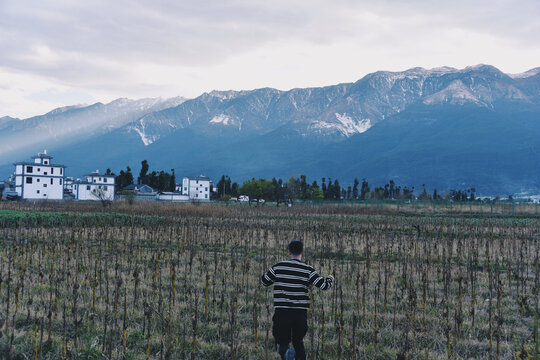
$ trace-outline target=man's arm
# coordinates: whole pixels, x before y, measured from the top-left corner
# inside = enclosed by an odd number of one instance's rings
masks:
[[[275,273],[273,267],[271,267],[266,273],[261,276],[261,284],[265,286],[269,286],[273,284],[276,278]]]
[[[308,281],[309,285],[313,285],[321,289],[322,290],[328,290],[332,285],[334,279],[332,275],[329,275],[326,279],[321,276],[314,270],[310,275]]]

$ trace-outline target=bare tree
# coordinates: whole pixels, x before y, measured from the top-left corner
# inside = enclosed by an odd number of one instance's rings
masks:
[[[113,198],[104,189],[100,188],[96,188],[91,191],[92,196],[99,200],[103,206],[104,207],[110,206],[112,203]]]

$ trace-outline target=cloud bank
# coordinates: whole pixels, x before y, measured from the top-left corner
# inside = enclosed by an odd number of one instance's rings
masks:
[[[364,1],[221,1],[111,1],[76,2],[65,0],[48,1],[0,0],[0,114],[24,117],[45,112],[55,107],[80,102],[109,101],[118,97],[195,96],[213,89],[249,89],[268,86],[283,89],[351,82],[375,70],[401,70],[415,66],[434,67],[445,65],[459,67],[481,63],[493,64],[506,72],[521,72],[540,65],[540,43],[537,38],[540,31],[540,3],[536,1],[481,0],[471,3],[460,0],[451,2],[420,0],[406,1],[386,0],[375,3]]]

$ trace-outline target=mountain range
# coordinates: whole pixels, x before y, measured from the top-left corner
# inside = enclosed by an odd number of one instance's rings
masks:
[[[191,100],[183,98],[130,100],[119,99],[107,104],[79,105],[60,108],[43,115],[21,120],[8,117],[0,118],[0,177],[7,177],[13,170],[13,162],[23,160],[46,148],[58,162],[67,166],[66,175],[77,177],[93,170],[111,168],[115,173],[129,165],[137,173],[142,159],[148,159],[151,170],[175,169],[177,176],[204,174],[217,181],[221,174],[227,174],[235,181],[241,182],[253,178],[289,177],[304,174],[312,181],[327,177],[338,179],[342,185],[364,178],[374,185],[382,185],[392,179],[398,184],[421,188],[422,184],[440,191],[475,187],[478,193],[505,195],[519,193],[540,194],[540,67],[521,74],[506,74],[490,65],[478,65],[461,69],[445,67],[433,69],[415,68],[400,72],[381,71],[370,74],[355,82],[316,88],[294,89],[287,91],[265,88],[248,91],[211,91]]]

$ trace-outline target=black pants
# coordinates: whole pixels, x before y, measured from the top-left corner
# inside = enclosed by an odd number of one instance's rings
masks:
[[[286,351],[291,340],[296,353],[295,359],[300,360],[305,360],[306,356],[303,341],[308,329],[307,320],[307,310],[301,309],[283,309],[279,308],[275,309],[275,313],[272,319],[273,321],[273,327],[272,331],[277,347],[278,352],[283,360]]]

